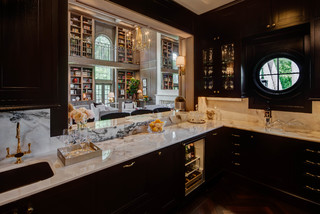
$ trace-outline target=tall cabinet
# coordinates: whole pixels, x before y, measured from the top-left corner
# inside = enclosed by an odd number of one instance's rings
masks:
[[[94,19],[73,12],[69,12],[69,55],[72,56],[77,56],[82,57],[93,58],[94,46]]]

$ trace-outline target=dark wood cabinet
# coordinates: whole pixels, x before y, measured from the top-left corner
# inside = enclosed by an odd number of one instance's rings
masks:
[[[227,162],[230,160],[228,155],[227,155],[229,151],[228,148],[229,148],[227,138],[227,128],[223,127],[218,129],[217,129],[207,134],[206,138],[205,149],[205,181],[209,181],[219,174],[226,166]]]
[[[150,160],[148,168],[148,180],[147,178],[149,192],[151,193],[152,202],[150,204],[149,209],[150,213],[167,213],[180,202],[184,195],[184,170],[183,172],[184,160],[183,153],[180,143],[172,146],[159,150],[150,154]]]
[[[300,162],[296,165],[297,171],[297,179],[298,177],[297,189],[298,193],[304,197],[316,202],[316,203],[320,203],[320,151],[320,147],[319,143],[314,142],[302,141],[298,141],[301,146],[300,151],[296,158]]]
[[[229,40],[217,36],[212,39],[211,43],[206,47],[202,49],[202,66],[201,73],[199,74],[201,83],[199,89],[198,93],[202,96],[206,96],[227,97],[241,97],[241,46],[240,42]]]
[[[0,213],[6,214],[19,213],[31,213],[40,214],[44,213],[49,214],[55,214],[59,213],[63,214],[74,213],[81,214],[96,213],[94,203],[95,205],[94,187],[93,176],[87,176],[82,178],[62,185],[48,190],[34,195],[0,207]]]
[[[146,155],[120,164],[97,173],[96,176],[96,191],[97,199],[96,203],[98,207],[98,213],[125,213],[130,211],[134,213],[138,211],[146,203],[150,200],[147,183],[147,172],[150,159],[151,160],[149,155]]]
[[[311,9],[312,5],[312,0],[301,1],[299,0],[290,1],[284,0],[264,0],[260,1],[250,0],[249,1],[245,1],[243,7],[245,12],[243,13],[246,18],[244,28],[242,35],[244,37],[279,29],[280,29],[305,23],[309,21],[312,15]]]
[[[23,108],[40,108],[55,107],[60,106],[59,93],[66,93],[66,91],[60,91],[59,84],[59,79],[67,79],[66,64],[67,55],[66,48],[61,46],[66,40],[61,38],[66,37],[67,24],[66,20],[63,20],[59,17],[66,17],[67,9],[67,5],[61,0],[57,1],[51,0],[3,0],[0,4],[0,27],[1,31],[0,42],[1,51],[0,60],[0,94],[0,110],[16,109]]]
[[[251,165],[250,169],[247,173],[248,176],[264,183],[286,191],[295,192],[296,187],[297,183],[297,167],[299,166],[299,162],[297,158],[299,153],[299,143],[294,139],[283,137],[259,133],[255,133],[251,136],[255,137],[254,138],[249,149],[251,155],[247,157],[246,162]]]

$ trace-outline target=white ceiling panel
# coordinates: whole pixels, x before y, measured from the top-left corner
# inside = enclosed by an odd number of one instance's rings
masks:
[[[209,11],[217,8],[224,5],[234,1],[235,0],[173,0],[177,3],[188,9],[197,14],[200,15]]]

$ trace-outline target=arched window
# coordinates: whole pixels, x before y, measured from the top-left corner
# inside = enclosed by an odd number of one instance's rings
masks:
[[[112,52],[113,48],[112,47],[112,43],[109,37],[105,35],[101,34],[95,40],[95,59],[105,60],[110,61],[112,60]]]

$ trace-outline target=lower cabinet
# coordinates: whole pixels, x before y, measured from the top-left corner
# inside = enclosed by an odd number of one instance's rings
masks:
[[[176,144],[129,161],[107,169],[96,174],[97,180],[96,182],[97,204],[100,213],[165,213],[177,205],[183,193],[183,174],[181,175],[183,168],[183,159],[179,144]]]
[[[207,137],[211,141],[207,143],[206,160],[207,167],[206,176],[211,177],[215,171],[222,169],[236,173],[279,190],[303,197],[317,203],[320,203],[320,144],[296,139],[248,131],[231,128],[226,128],[223,134],[219,136],[219,129],[215,132],[209,133]]]
[[[208,181],[210,180],[220,173],[226,166],[230,159],[229,158],[227,154],[229,153],[228,147],[227,134],[228,128],[222,127],[208,133],[206,137],[205,150],[205,180]]]
[[[154,152],[149,155],[150,159],[148,169],[147,178],[147,182],[150,194],[152,199],[150,205],[149,209],[150,213],[166,213],[174,207],[178,205],[183,198],[184,194],[184,159],[182,151],[180,144],[177,144],[158,151]]]
[[[65,214],[74,213],[81,214],[96,213],[93,176],[87,176],[76,180],[51,189],[17,201],[4,206],[0,207],[0,214],[16,214],[20,213],[35,214]]]
[[[149,155],[146,155],[120,164],[115,166],[96,173],[96,198],[97,196],[96,204],[98,207],[98,213],[138,213],[138,210],[150,198],[148,189],[147,188],[147,175],[148,165],[150,160]]]
[[[300,141],[303,147],[300,149],[299,162],[297,173],[299,181],[298,184],[298,191],[300,195],[313,201],[320,203],[320,145],[319,143],[304,141]]]

